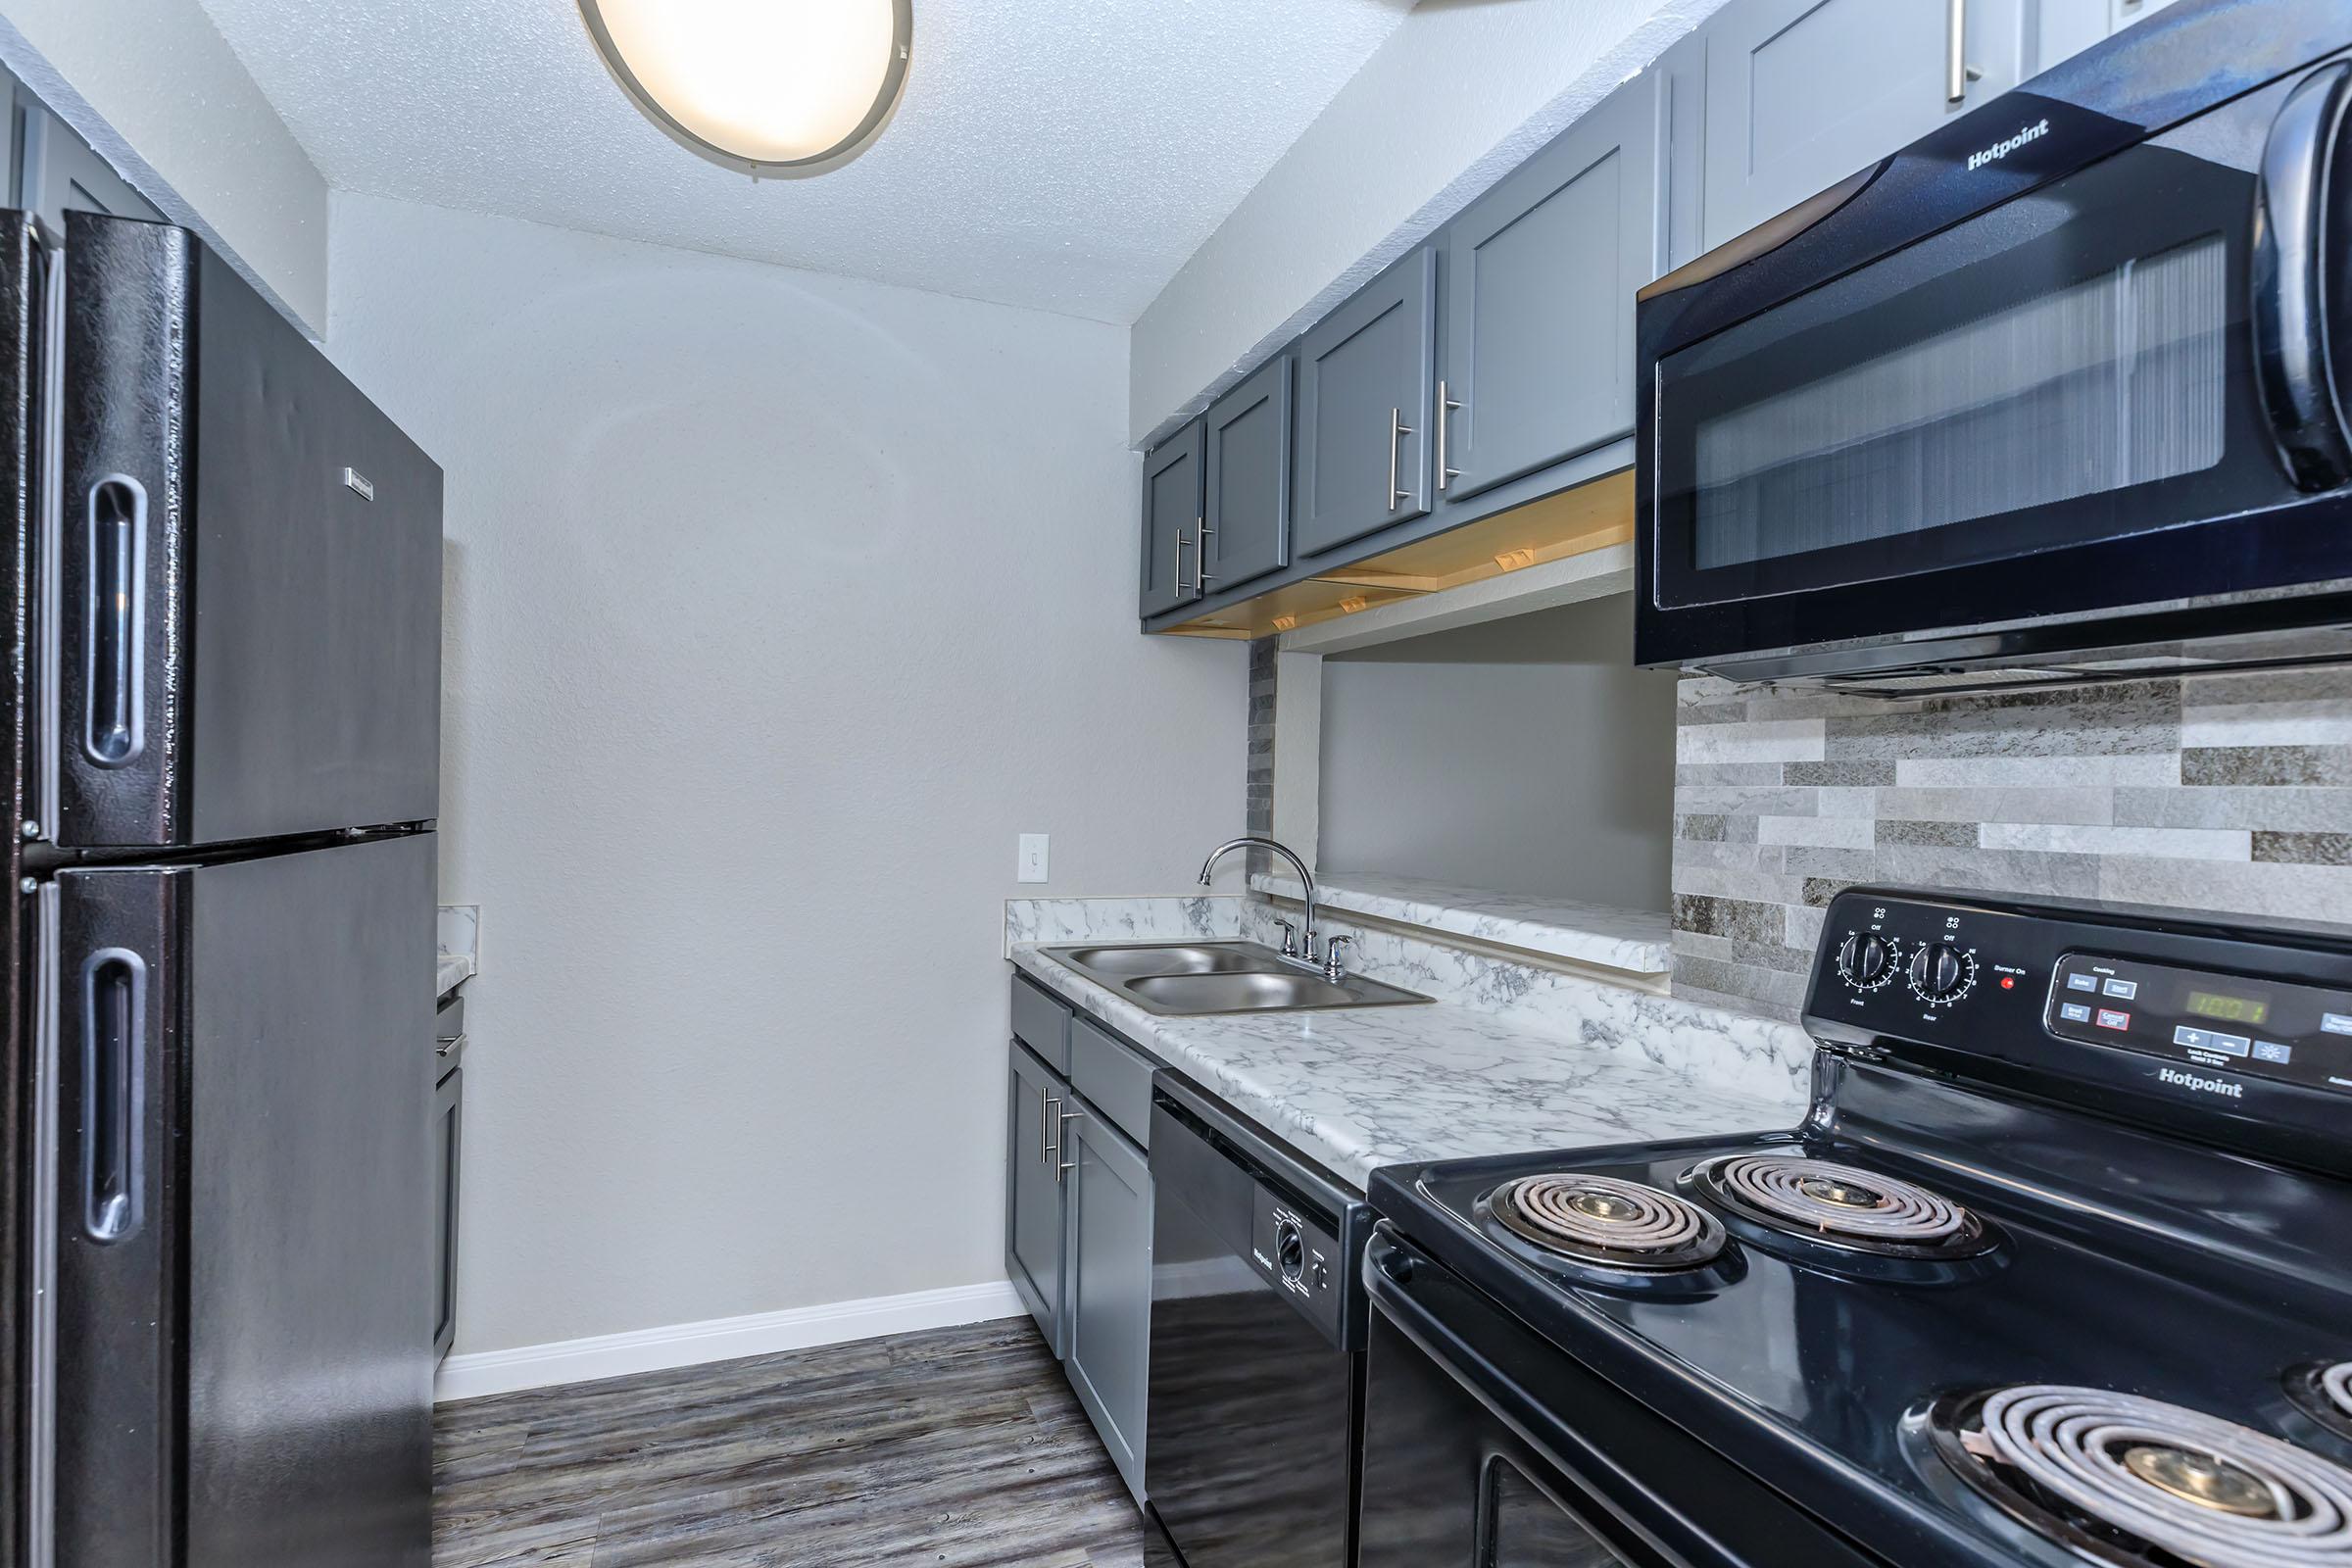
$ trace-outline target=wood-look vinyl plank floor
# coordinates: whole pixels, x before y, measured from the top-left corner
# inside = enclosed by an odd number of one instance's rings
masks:
[[[1026,1320],[1013,1320],[443,1405],[436,1413],[435,1568],[1135,1568],[1142,1560],[1143,1522],[1050,1353]]]

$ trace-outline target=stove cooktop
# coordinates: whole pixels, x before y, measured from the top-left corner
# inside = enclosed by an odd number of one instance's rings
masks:
[[[2242,1568],[2352,1567],[2352,1180],[2256,1157],[2272,1129],[2238,1119],[2200,1141],[2170,1117],[2114,1118],[2070,1096],[2079,1060],[2042,1082],[2043,1096],[1951,1074],[1956,1031],[1936,1036],[1934,1072],[1875,1030],[1848,1054],[1823,1057],[1814,1116],[1797,1132],[1443,1162],[1374,1172],[1371,1204],[1398,1229],[1555,1345],[1890,1562]],[[2053,952],[2007,968],[2041,989],[2028,1011],[2064,993],[2067,958]],[[1987,920],[1987,939],[1966,955],[1981,972],[2001,962]],[[1840,906],[1834,908],[1824,969],[1836,972]],[[2352,1140],[2352,1097],[2334,1106]],[[1890,895],[1861,894],[1884,912]]]

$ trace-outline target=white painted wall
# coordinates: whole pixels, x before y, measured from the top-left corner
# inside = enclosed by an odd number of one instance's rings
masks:
[[[170,220],[196,230],[297,323],[315,335],[323,330],[327,316],[328,192],[325,182],[196,0],[8,0],[0,24],[0,58]]]
[[[473,1351],[1000,1279],[1006,973],[999,956],[1004,896],[1183,891],[1205,849],[1243,824],[1244,646],[1138,637],[1133,616],[1135,459],[1125,450],[1125,333],[1116,327],[338,192],[329,351],[448,470],[443,898],[483,906],[483,973],[470,990],[460,1349]],[[1051,832],[1053,883],[1015,887],[1015,834]]]
[[[1133,327],[1130,384],[1131,435],[1139,445],[1192,413],[1429,233],[1713,12],[1724,0],[1423,0],[1160,293]]]
[[[1318,871],[1364,871],[1649,910],[1666,909],[1671,866],[1677,679],[1673,672],[1631,668],[1632,597],[1623,595],[1336,655],[1322,661]]]

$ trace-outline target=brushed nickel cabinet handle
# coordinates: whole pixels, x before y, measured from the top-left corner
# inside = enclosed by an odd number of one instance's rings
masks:
[[[1196,594],[1202,592],[1207,581],[1214,580],[1211,574],[1205,572],[1205,560],[1208,541],[1217,531],[1205,524],[1204,516],[1196,518],[1196,567],[1194,589]]]
[[[1459,476],[1461,469],[1448,466],[1449,425],[1448,412],[1462,408],[1461,401],[1450,399],[1446,382],[1442,378],[1438,384],[1438,401],[1436,438],[1437,489],[1442,493],[1447,489],[1450,478]]]
[[[1051,1165],[1057,1159],[1054,1132],[1058,1125],[1052,1107],[1059,1103],[1058,1098],[1051,1095],[1049,1091],[1041,1089],[1041,1163]]]
[[[1967,0],[1947,0],[1947,102],[1956,104],[1965,100],[1970,74],[1966,63]]]
[[[1407,494],[1398,489],[1398,472],[1400,465],[1400,447],[1402,438],[1416,433],[1413,428],[1402,423],[1400,409],[1393,408],[1388,466],[1388,511],[1395,512],[1401,506]]]
[[[1059,1156],[1066,1152],[1066,1137],[1057,1137],[1055,1156],[1057,1162],[1056,1175],[1057,1182],[1061,1179],[1061,1175],[1076,1168],[1076,1161],[1060,1161]],[[1057,1134],[1059,1126],[1083,1117],[1084,1112],[1061,1112],[1057,1121]]]

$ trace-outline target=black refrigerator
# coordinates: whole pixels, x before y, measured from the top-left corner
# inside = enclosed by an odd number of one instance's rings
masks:
[[[422,1568],[429,1562],[432,1322],[429,1168],[441,579],[441,470],[222,261],[178,227],[74,213],[60,235],[16,212],[0,213],[0,506],[6,513],[8,876],[0,1234],[0,1476],[9,1523],[0,1568]]]

